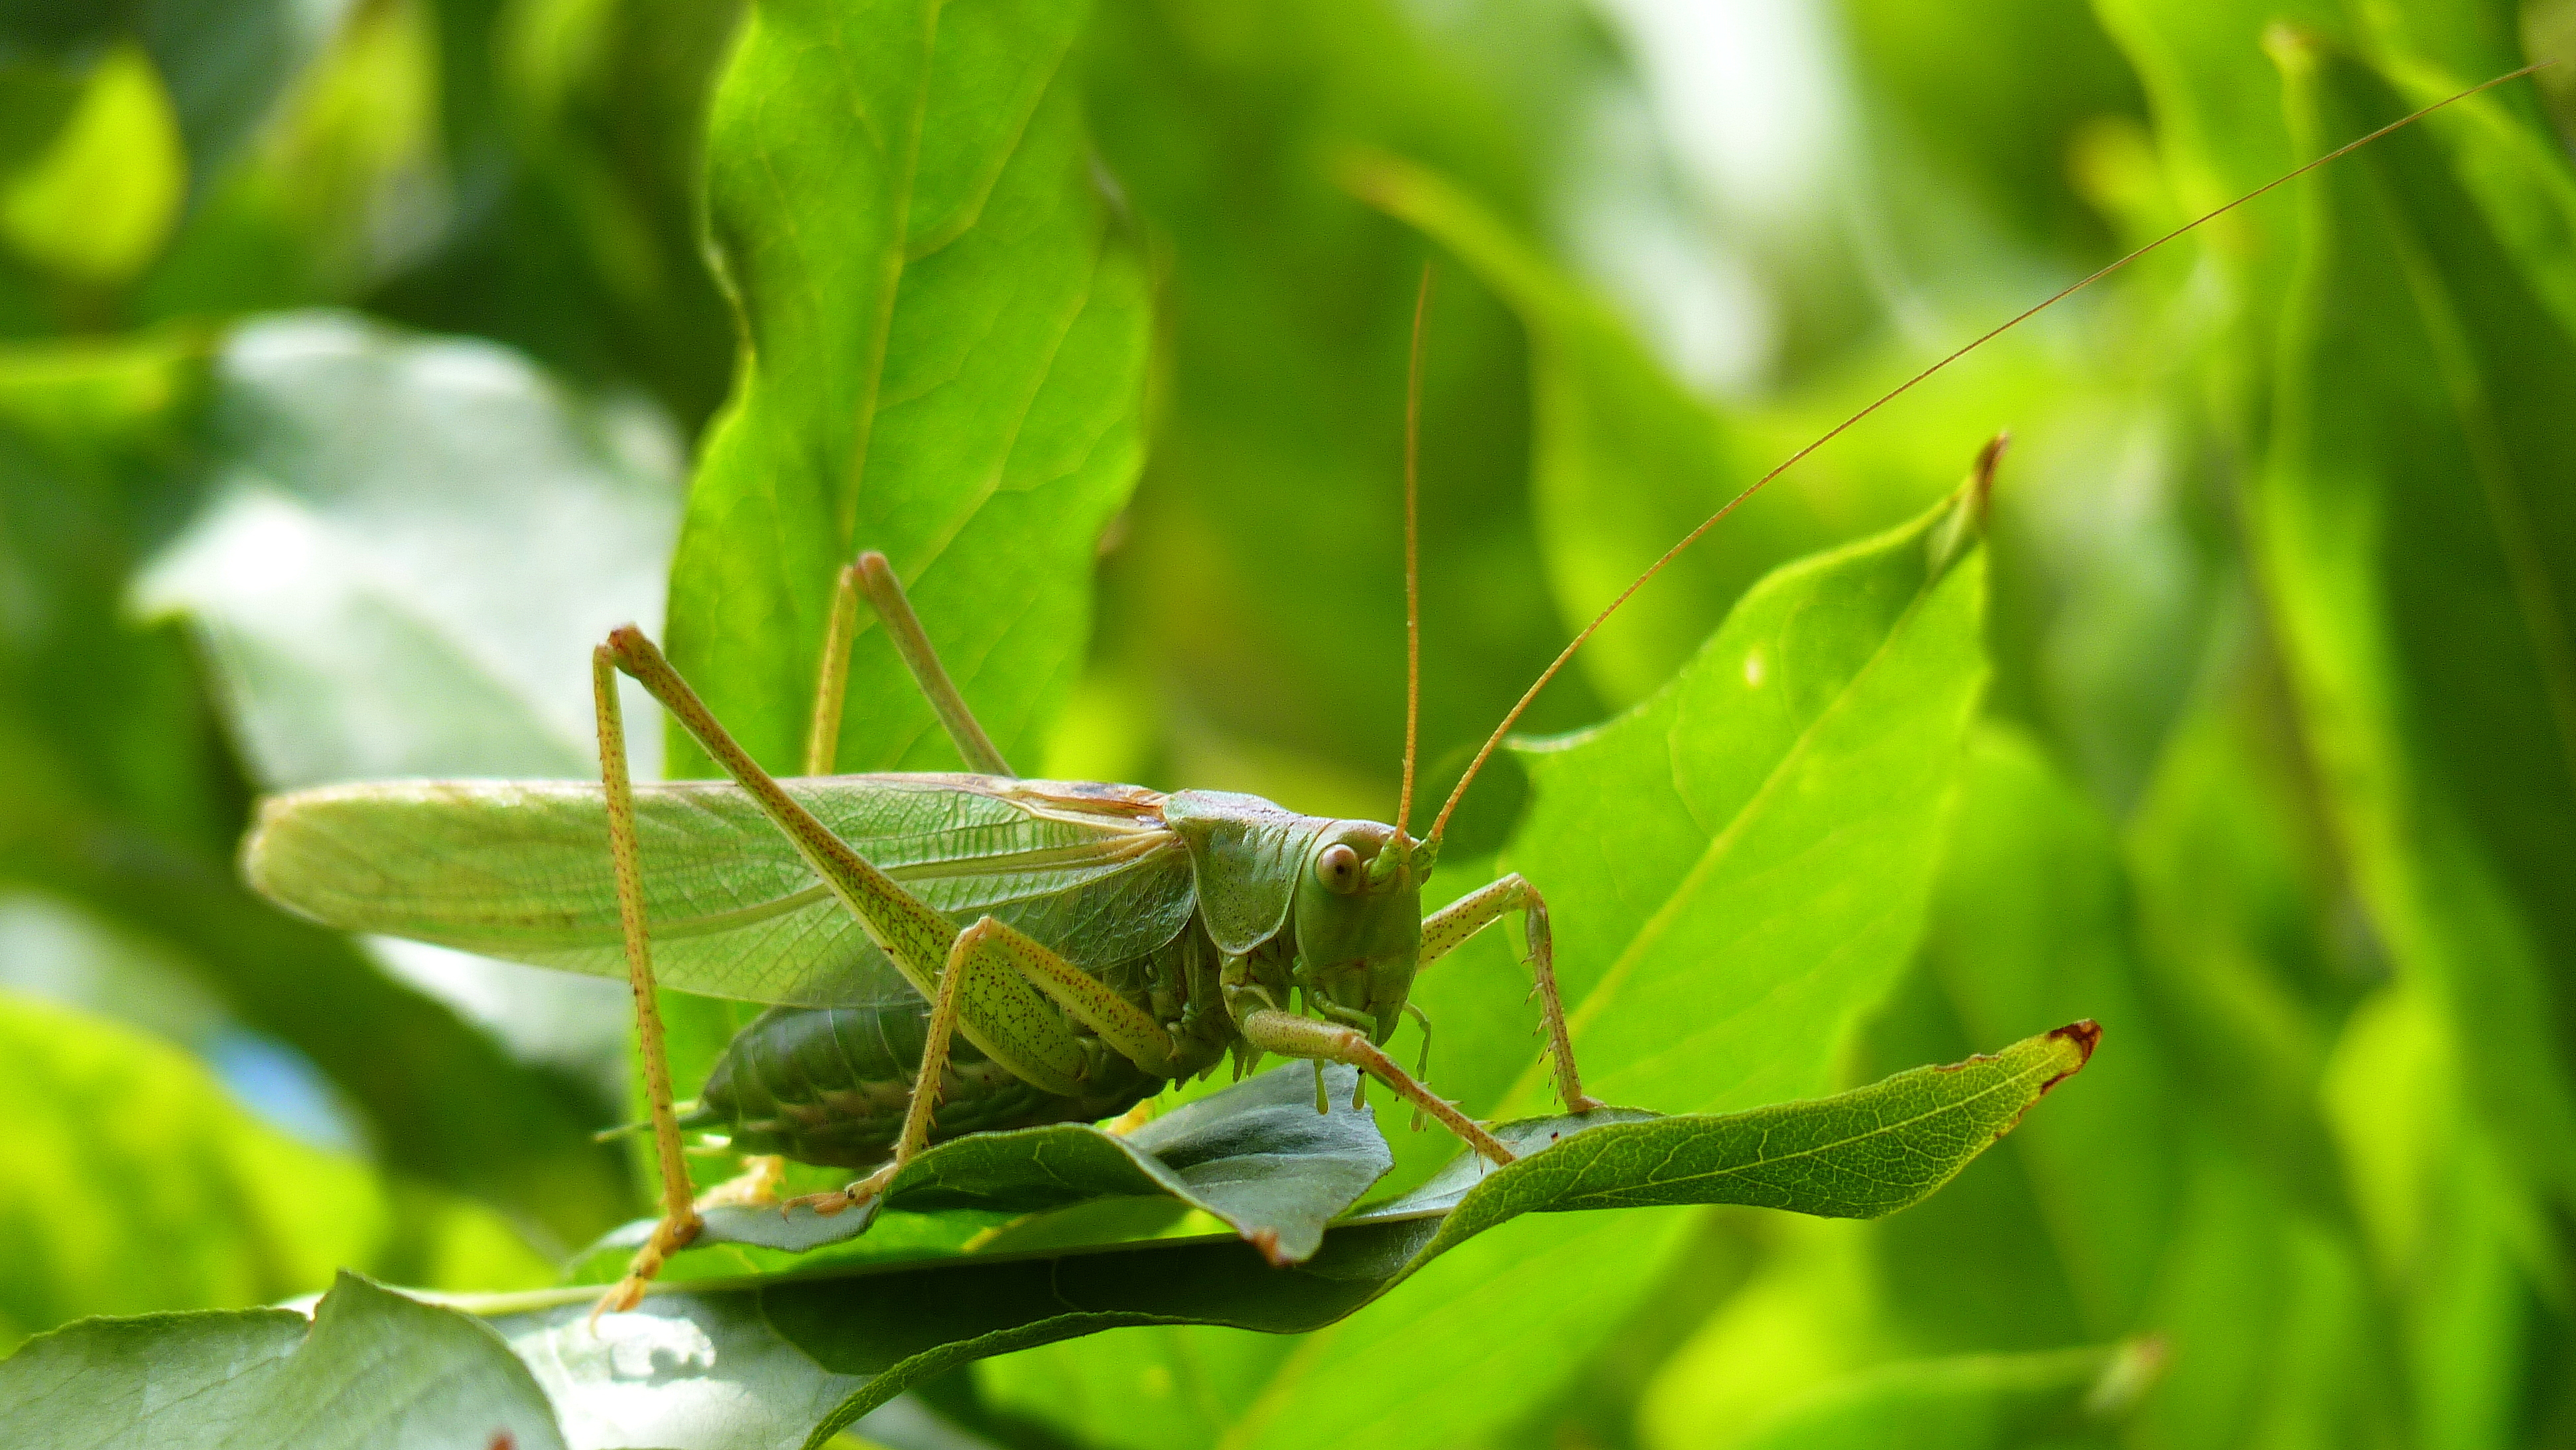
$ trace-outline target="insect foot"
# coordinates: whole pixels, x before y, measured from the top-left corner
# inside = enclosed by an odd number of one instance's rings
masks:
[[[629,1311],[639,1304],[650,1282],[659,1272],[670,1254],[684,1248],[697,1236],[703,1225],[695,1214],[683,1220],[665,1219],[657,1223],[651,1236],[635,1256],[626,1274],[594,1305],[587,1322],[595,1334],[598,1319],[604,1313]]]
[[[800,1196],[782,1201],[780,1205],[782,1216],[798,1205],[809,1207],[819,1216],[831,1217],[874,1198],[890,1184],[900,1165],[890,1163],[871,1174],[838,1190]]]

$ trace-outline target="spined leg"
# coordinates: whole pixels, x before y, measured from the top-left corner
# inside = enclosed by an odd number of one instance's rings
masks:
[[[863,590],[922,694],[934,710],[969,771],[1001,777],[1015,774],[974,716],[943,667],[888,560],[881,552],[867,551],[839,572],[828,625],[814,712],[809,729],[804,772],[808,775],[825,775],[833,771],[845,695],[848,652],[857,627],[857,599]]]
[[[882,1193],[899,1171],[927,1145],[960,1009],[960,1000],[978,969],[978,948],[995,922],[989,915],[956,936],[932,1005],[921,1063],[914,1080],[905,1118],[891,1160],[864,1178],[835,1191],[794,1198],[781,1205],[782,1211],[802,1203],[822,1215],[833,1215]]]
[[[940,979],[921,1062],[891,1162],[838,1191],[789,1201],[810,1204],[818,1213],[833,1214],[881,1193],[903,1167],[928,1145],[940,1079],[947,1066],[952,1034],[967,1002],[1008,1002],[1011,989],[1026,980],[1056,999],[1068,1013],[1092,1028],[1105,1045],[1150,1071],[1169,1066],[1173,1046],[1167,1031],[1149,1015],[1034,940],[988,915],[958,934]]]
[[[1263,1007],[1246,1013],[1237,1022],[1246,1042],[1254,1049],[1288,1057],[1346,1063],[1381,1081],[1423,1112],[1438,1120],[1477,1152],[1499,1166],[1514,1161],[1515,1155],[1482,1127],[1403,1070],[1359,1030]]]
[[[934,1000],[957,933],[948,919],[873,866],[790,795],[734,740],[652,642],[631,625],[613,631],[608,645],[618,668],[637,680],[671,713],[780,831],[925,1000]],[[958,1028],[1005,1070],[1046,1092],[1077,1094],[1085,1062],[1081,1042],[1037,989],[1013,973],[963,1005]]]
[[[1423,941],[1419,963],[1424,968],[1516,907],[1522,909],[1531,965],[1534,971],[1560,1096],[1569,1112],[1582,1113],[1605,1105],[1583,1093],[1552,965],[1552,942],[1546,905],[1536,888],[1515,872],[1495,881],[1427,917],[1422,924]]]
[[[663,1193],[663,1216],[623,1277],[592,1311],[631,1309],[668,1255],[687,1245],[701,1229],[682,1150],[654,984],[640,882],[632,794],[613,657],[605,645],[594,652],[594,691],[604,790],[621,921]]]

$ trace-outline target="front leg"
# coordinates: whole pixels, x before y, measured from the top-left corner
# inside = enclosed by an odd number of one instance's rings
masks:
[[[1606,1105],[1583,1093],[1552,964],[1552,943],[1547,908],[1537,889],[1515,872],[1495,881],[1427,917],[1422,924],[1422,946],[1418,964],[1423,969],[1516,907],[1522,909],[1529,963],[1533,967],[1560,1095],[1569,1113],[1584,1113]]]
[[[1499,1166],[1511,1163],[1516,1156],[1482,1127],[1403,1070],[1360,1031],[1351,1027],[1327,1023],[1272,1008],[1257,1008],[1244,1013],[1237,1022],[1246,1043],[1258,1051],[1311,1060],[1339,1062],[1360,1068],[1442,1123],[1477,1152]]]

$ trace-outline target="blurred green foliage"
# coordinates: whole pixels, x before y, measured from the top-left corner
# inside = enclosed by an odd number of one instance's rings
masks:
[[[1013,762],[1048,774],[1254,791],[1320,814],[1391,815],[1404,737],[1403,386],[1416,280],[1435,266],[1422,432],[1423,791],[1415,826],[1566,636],[1695,522],[1840,418],[2005,314],[2334,144],[2576,39],[2565,0],[1980,0],[1975,5],[1136,0],[914,8],[798,0],[125,0],[0,8],[0,1016],[1,1333],[14,1340],[86,1314],[245,1306],[325,1289],[339,1266],[425,1287],[511,1289],[639,1206],[634,1167],[587,1137],[624,1115],[618,996],[334,936],[278,916],[234,883],[229,857],[258,790],[357,772],[580,769],[582,639],[640,616],[773,766],[795,764],[830,571],[856,545],[885,547]],[[954,1371],[860,1433],[1159,1450],[1211,1445],[2490,1447],[2576,1445],[2576,807],[2576,91],[2552,77],[2473,98],[2128,268],[1888,406],[1730,515],[1542,694],[1522,728],[1575,734],[1513,752],[1462,809],[1441,887],[1520,869],[1550,893],[1587,1067],[1645,1107],[1720,1110],[1847,1085],[2092,1016],[2107,1033],[2088,1075],[1926,1205],[1866,1226],[1711,1208],[1532,1217],[1466,1245],[1360,1316],[1300,1338],[1179,1324],[1064,1342]],[[1542,1106],[1508,941],[1489,933],[1424,980],[1438,1084],[1480,1115]],[[947,757],[880,643],[864,640],[840,752],[845,768],[941,768]],[[1895,545],[2001,428],[2013,431],[1972,593]],[[1832,569],[1884,609],[1766,697],[1747,640],[1797,638],[1796,582]],[[737,1010],[674,1001],[684,1059],[711,1056]],[[1423,1181],[1450,1147],[1397,1133],[1397,1188]]]

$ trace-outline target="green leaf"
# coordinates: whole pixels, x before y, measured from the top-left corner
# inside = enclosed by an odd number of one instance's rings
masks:
[[[1722,507],[1753,475],[1736,427],[1672,378],[1609,308],[1559,275],[1476,201],[1440,177],[1389,158],[1370,158],[1354,174],[1356,188],[1457,254],[1518,311],[1530,334],[1534,424],[1533,491],[1551,584],[1564,614],[1584,618],[1620,592],[1664,548]],[[1618,702],[1640,699],[1669,677],[1752,577],[1739,562],[1696,549],[1683,554],[1587,644],[1579,661],[1602,694]]]
[[[1974,488],[1907,526],[1781,570],[1753,589],[1686,668],[1654,699],[1590,732],[1517,746],[1535,797],[1503,859],[1546,893],[1557,960],[1588,1092],[1607,1100],[1681,1111],[1731,1111],[1824,1091],[1837,1049],[1911,956],[1931,880],[1953,765],[1981,688],[1984,554],[1972,544],[1983,498]],[[1419,1292],[1240,1370],[1227,1434],[1252,1447],[1322,1444],[1364,1435],[1387,1446],[1452,1442],[1520,1414],[1576,1370],[1569,1346],[1597,1344],[1645,1294],[1686,1224],[1681,1219],[1583,1220],[1530,1228],[1440,1260]],[[1548,1086],[1531,1064],[1533,1018],[1512,978],[1475,974],[1508,959],[1493,950],[1427,972],[1413,994],[1438,1024],[1433,1081],[1476,1113],[1536,1110]],[[1088,1383],[1129,1383],[1147,1353],[1165,1356],[1176,1383],[1199,1354],[1257,1357],[1208,1346],[1208,1335],[1172,1333],[1155,1350],[1071,1348]],[[1326,1405],[1300,1392],[1316,1381],[1338,1387]]]
[[[0,1059],[11,1063],[10,1122],[0,1143],[0,1343],[86,1315],[235,1307],[321,1290],[342,1264],[443,1286],[544,1282],[549,1269],[493,1215],[418,1188],[390,1186],[359,1163],[297,1143],[248,1117],[194,1057],[120,1025],[0,992]]]
[[[87,1320],[41,1337],[0,1365],[0,1439],[79,1450],[147,1443],[170,1450],[287,1443],[319,1450],[447,1450],[501,1446],[562,1450],[565,1441],[535,1379],[488,1328],[464,1313],[419,1302],[344,1272],[307,1321],[292,1310],[263,1310]]]
[[[188,338],[148,338],[128,344],[31,347],[0,361],[1,570],[24,586],[0,662],[0,874],[153,939],[209,989],[239,1025],[298,1049],[351,1098],[390,1164],[411,1176],[485,1197],[565,1247],[585,1241],[630,1211],[614,1155],[587,1140],[602,1115],[575,1084],[515,1061],[444,1005],[398,981],[343,938],[290,920],[249,895],[235,878],[232,854],[247,813],[241,769],[213,713],[183,632],[137,625],[124,603],[142,541],[158,519],[182,516],[204,441],[205,355]]]
[[[1734,1450],[2016,1450],[2036,1443],[2057,1446],[2114,1443],[2111,1424],[2155,1375],[2161,1347],[2147,1343],[2109,1348],[2086,1348],[2015,1355],[1971,1355],[1890,1365],[1854,1374],[1810,1393],[1732,1443]]]
[[[232,730],[259,785],[272,790],[368,777],[596,776],[589,652],[619,622],[655,619],[680,508],[672,445],[649,418],[584,405],[514,354],[484,342],[410,337],[342,315],[297,313],[236,328],[214,357],[203,499],[188,525],[146,565],[135,591],[147,610],[184,615],[205,640]],[[615,1084],[629,1006],[625,992],[448,953],[396,946],[378,949],[399,972],[470,1012],[523,1059]],[[545,538],[547,567],[526,568],[524,540]],[[635,741],[650,773],[658,734]]]
[[[79,98],[40,154],[0,182],[0,234],[11,251],[66,281],[92,287],[111,287],[128,281],[158,253],[178,215],[186,187],[185,161],[169,101],[149,60],[136,47],[119,46],[89,70]]]
[[[309,314],[265,319],[234,331],[215,358],[210,479],[201,512],[149,565],[138,589],[149,608],[186,612],[209,639],[236,733],[261,784],[273,791],[332,781],[408,776],[595,776],[589,652],[619,622],[654,622],[680,507],[667,444],[646,421],[583,406],[514,354],[482,342],[408,337],[343,316]],[[545,567],[530,568],[522,549],[534,537],[545,540]],[[655,764],[645,737],[641,770]]]
[[[2267,593],[2273,598],[2302,713],[2364,900],[2402,970],[2428,985],[2449,1019],[2473,1095],[2535,1188],[2576,1209],[2576,900],[2565,889],[2565,864],[2576,856],[2576,517],[2561,481],[2576,474],[2576,422],[2563,402],[2576,387],[2576,331],[2546,303],[2534,276],[2569,268],[2563,251],[2522,255],[2498,235],[2453,173],[2492,166],[2542,167],[2533,184],[2565,186],[2566,160],[2554,149],[2500,147],[2468,127],[2414,128],[2385,139],[2307,184],[2308,225],[2286,329],[2275,445],[2254,502]],[[2328,51],[2292,55],[2296,122],[2305,132],[2358,132],[2404,109],[2372,71]]]
[[[608,1394],[602,1383],[653,1380],[655,1393],[700,1403],[743,1393],[754,1380],[794,1402],[817,1383],[777,1380],[784,1346],[801,1350],[826,1375],[847,1377],[850,1395],[804,1442],[811,1446],[911,1385],[980,1357],[1124,1325],[1210,1323],[1282,1333],[1312,1329],[1352,1313],[1468,1239],[1517,1215],[1657,1204],[1752,1203],[1810,1213],[1869,1217],[1902,1209],[1938,1188],[2088,1057],[2097,1033],[2083,1022],[1950,1067],[1920,1068],[1838,1096],[1731,1115],[1658,1117],[1619,1110],[1498,1125],[1496,1133],[1527,1156],[1499,1170],[1470,1157],[1424,1189],[1333,1227],[1314,1259],[1282,1269],[1242,1243],[1170,1240],[1142,1247],[893,1266],[662,1287],[635,1312],[603,1318],[591,1340],[589,1290],[478,1301],[561,1404]],[[686,1345],[676,1362],[652,1351]]]
[[[2014,1140],[1925,1210],[1888,1225],[1875,1241],[1888,1311],[1921,1351],[2044,1349],[2138,1331],[2147,1326],[2182,1187],[2180,1093],[2133,938],[2127,868],[2108,825],[2023,734],[1989,723],[1970,739],[1916,979],[1870,1034],[1874,1062],[1917,1062],[2080,1011],[2095,1014],[2118,1039],[2119,1052],[2088,1075],[2086,1092]]]
[[[916,0],[776,0],[754,5],[715,98],[708,134],[710,224],[718,262],[734,294],[745,344],[733,397],[706,444],[672,576],[669,653],[722,720],[765,765],[792,770],[801,757],[835,573],[864,547],[887,553],[966,699],[1005,754],[1027,764],[1080,667],[1088,624],[1090,575],[1099,532],[1130,490],[1137,470],[1147,312],[1144,270],[1107,224],[1067,63],[1086,7],[1056,0],[944,9]],[[872,618],[855,643],[840,764],[846,769],[953,768],[957,759]]]
[[[1323,1089],[1330,1112],[1317,1114],[1315,1068],[1294,1062],[1172,1110],[1121,1136],[1079,1123],[972,1135],[934,1146],[899,1172],[884,1195],[863,1209],[827,1218],[806,1209],[718,1208],[706,1213],[706,1226],[692,1247],[737,1244],[798,1252],[856,1238],[868,1231],[879,1207],[901,1214],[967,1209],[1011,1215],[1040,1213],[1106,1198],[1163,1199],[1216,1217],[1281,1265],[1303,1262],[1320,1246],[1326,1224],[1347,1210],[1387,1169],[1392,1159],[1365,1102],[1353,1107],[1357,1070],[1337,1065],[1323,1068]],[[619,1230],[606,1246],[632,1251],[652,1228],[648,1219]],[[624,1269],[618,1256],[597,1281],[612,1282]]]
[[[1085,42],[1088,100],[1104,156],[1155,248],[1158,347],[1151,483],[1139,491],[1124,542],[1104,560],[1104,668],[1091,684],[1138,743],[1092,769],[1160,786],[1247,789],[1316,814],[1389,815],[1405,741],[1402,478],[1409,339],[1424,247],[1345,189],[1340,166],[1352,145],[1389,150],[1438,166],[1517,221],[1548,201],[1550,157],[1588,155],[1591,111],[1634,101],[1621,60],[1586,5],[1554,0],[1427,10],[1389,0],[1125,0],[1101,7]],[[1527,498],[1501,482],[1525,475],[1529,424],[1520,325],[1471,278],[1444,266],[1427,319],[1421,436],[1422,763],[1427,767],[1480,740],[1563,640]],[[1570,728],[1602,713],[1580,677],[1563,681],[1537,704],[1536,728]],[[1166,708],[1131,711],[1148,689]]]

